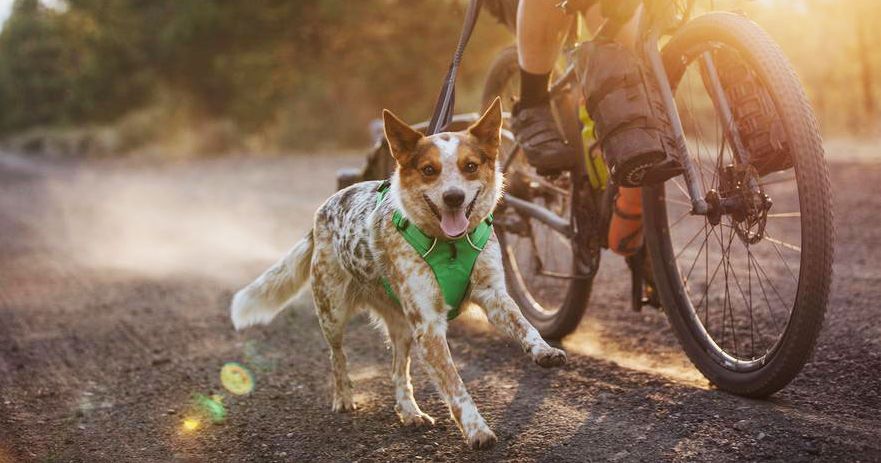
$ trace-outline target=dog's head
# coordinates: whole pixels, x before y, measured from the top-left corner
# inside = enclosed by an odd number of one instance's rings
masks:
[[[391,152],[398,164],[392,182],[392,197],[407,218],[426,233],[439,237],[458,238],[470,231],[491,213],[501,194],[502,176],[497,166],[502,117],[500,101],[498,97],[478,121],[462,132],[445,132],[426,137],[403,122],[386,109],[383,113],[386,136]]]

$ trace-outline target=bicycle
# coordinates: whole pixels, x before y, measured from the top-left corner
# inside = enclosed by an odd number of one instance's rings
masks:
[[[687,357],[706,378],[722,390],[749,397],[765,397],[785,387],[801,370],[813,352],[824,319],[831,279],[833,236],[830,184],[817,123],[800,83],[782,51],[758,25],[737,13],[711,12],[692,19],[694,0],[644,0],[638,47],[640,57],[659,89],[676,143],[675,154],[685,173],[656,186],[642,187],[645,248],[631,260],[632,306],[637,311],[647,304],[662,307]],[[551,83],[550,91],[560,133],[584,155],[573,170],[551,177],[537,175],[517,146],[506,119],[500,161],[508,183],[505,197],[495,214],[495,229],[500,242],[509,290],[523,312],[546,339],[559,339],[576,329],[585,311],[606,241],[612,198],[606,165],[591,132],[592,122],[584,109],[574,59],[584,41],[579,39],[580,25],[574,21],[562,52],[567,64]],[[517,50],[510,46],[499,53],[488,72],[483,94],[484,108],[496,95],[503,97],[503,107],[511,108],[517,96]],[[365,170],[342,170],[337,180],[340,188],[359,180],[387,178],[395,165],[379,136]],[[495,13],[505,16],[511,29],[517,0],[498,0]],[[474,113],[453,116],[445,130],[463,130],[478,117]],[[576,16],[584,12],[573,0],[560,3]],[[662,35],[671,37],[661,49],[658,42]],[[413,127],[427,131],[428,121]]]
[[[801,370],[812,353],[823,322],[831,279],[833,230],[829,179],[817,123],[800,83],[782,51],[758,25],[738,13],[711,12],[692,19],[693,1],[645,0],[637,50],[649,74],[657,82],[677,145],[675,155],[685,173],[662,184],[643,188],[645,252],[650,261],[653,278],[647,298],[643,288],[647,276],[636,261],[633,277],[633,308],[660,302],[689,360],[717,387],[740,395],[763,398],[785,387]],[[574,56],[589,42],[577,39],[580,28],[576,20],[564,45],[565,68],[551,83],[551,97],[562,135],[584,155],[575,169],[554,177],[539,176],[527,163],[509,131],[503,129],[503,169],[509,182],[507,193],[495,216],[510,292],[524,313],[546,338],[558,339],[575,330],[584,313],[604,247],[611,199],[604,160],[591,136],[589,115],[584,112]],[[498,55],[486,78],[483,102],[502,95],[504,108],[511,108],[517,94],[517,50],[510,46]],[[671,36],[663,47],[658,46],[661,35]]]

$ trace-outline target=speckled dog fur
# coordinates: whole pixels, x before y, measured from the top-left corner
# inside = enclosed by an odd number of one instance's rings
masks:
[[[333,411],[355,410],[342,340],[345,324],[356,309],[368,308],[386,332],[393,351],[392,379],[395,391],[395,410],[404,426],[433,425],[434,419],[421,411],[414,398],[409,371],[411,346],[414,342],[469,447],[480,448],[492,445],[496,439],[468,393],[454,365],[446,340],[448,306],[429,266],[394,227],[391,218],[395,209],[430,236],[445,237],[440,221],[441,213],[462,213],[444,204],[444,193],[455,189],[465,193],[464,206],[469,232],[491,213],[500,197],[503,180],[497,165],[501,112],[498,98],[480,120],[463,132],[441,133],[426,138],[385,110],[384,115],[386,137],[397,164],[388,196],[377,206],[377,189],[381,182],[362,182],[334,194],[317,211],[312,231],[281,260],[234,296],[230,312],[236,329],[269,321],[304,287],[310,276],[316,312],[324,335],[330,347],[334,390]],[[525,319],[506,290],[499,243],[493,235],[476,261],[467,300],[483,308],[492,324],[519,343],[538,365],[549,367],[564,364],[565,353],[548,345]],[[398,306],[386,293],[380,282],[385,275],[402,304]]]

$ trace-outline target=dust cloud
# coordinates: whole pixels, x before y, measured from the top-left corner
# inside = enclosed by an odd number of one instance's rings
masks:
[[[255,276],[301,238],[311,225],[314,210],[333,190],[333,172],[337,166],[297,158],[280,162],[274,159],[274,168],[259,162],[236,160],[203,161],[176,166],[120,167],[113,165],[77,170],[72,175],[47,177],[40,203],[31,206],[33,229],[42,235],[49,251],[74,260],[84,268],[133,273],[152,278],[197,277],[242,284]]]

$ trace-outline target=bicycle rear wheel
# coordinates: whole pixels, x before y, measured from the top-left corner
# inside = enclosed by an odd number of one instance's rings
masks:
[[[673,329],[691,361],[712,383],[727,391],[751,397],[765,397],[784,387],[797,375],[811,355],[824,318],[831,277],[833,231],[829,179],[818,127],[801,85],[779,47],[754,22],[735,14],[713,13],[698,18],[684,26],[663,49],[663,57],[692,155],[709,202],[735,200],[739,209],[716,218],[690,215],[691,207],[684,183],[678,178],[644,190],[645,235],[652,259],[656,286]],[[748,167],[740,164],[712,101],[707,58],[714,62],[749,161]],[[759,184],[759,192],[746,187],[751,180]],[[761,203],[771,208],[747,206]],[[766,194],[773,203],[763,203]]]
[[[593,277],[599,258],[599,241],[588,237],[591,229],[589,220],[598,216],[591,213],[593,203],[587,199],[583,174],[579,172],[566,172],[554,178],[539,176],[528,163],[508,130],[504,130],[500,161],[505,172],[508,194],[543,207],[568,220],[576,232],[575,236],[563,235],[540,221],[517,212],[513,207],[502,205],[496,213],[496,231],[502,250],[502,256],[509,292],[525,316],[545,339],[559,339],[575,330],[580,322],[590,295]],[[516,48],[509,47],[501,51],[490,69],[485,84],[483,96],[484,107],[497,96],[501,96],[504,109],[510,110],[517,99],[519,84],[519,71]],[[556,108],[562,117],[576,118],[575,108],[561,105]]]

